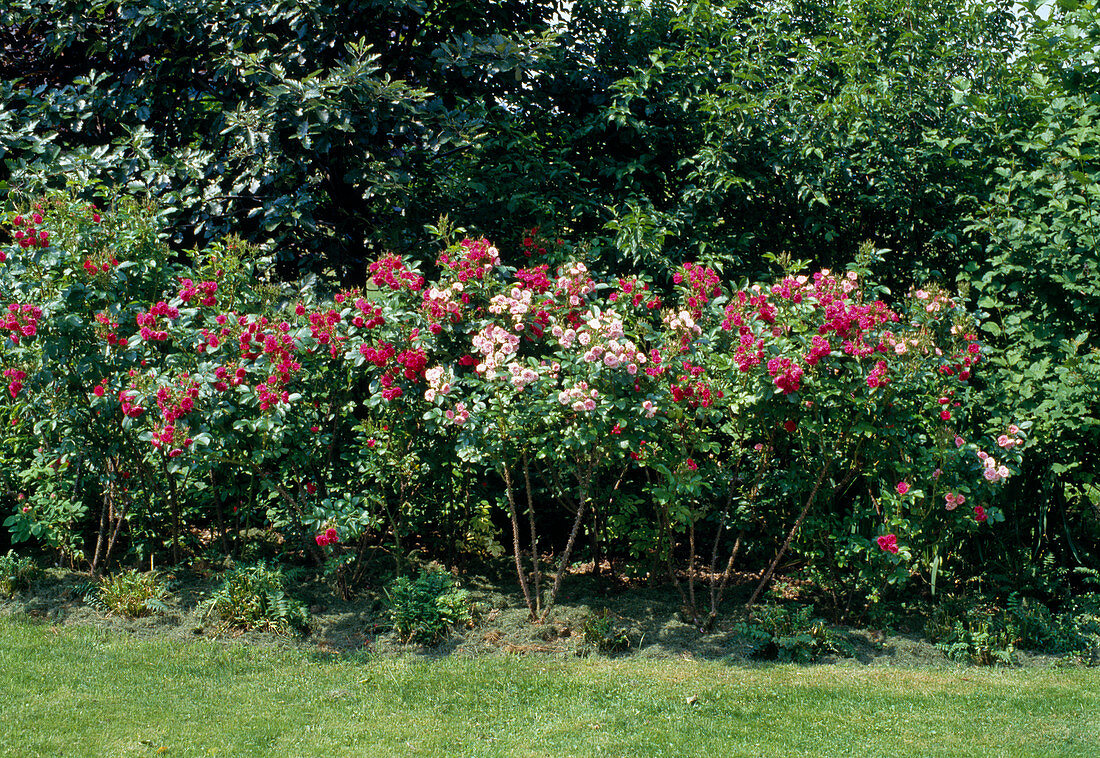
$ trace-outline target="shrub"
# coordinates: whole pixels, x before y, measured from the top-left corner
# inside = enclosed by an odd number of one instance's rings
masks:
[[[302,603],[288,596],[285,587],[285,578],[281,570],[270,568],[262,562],[255,565],[236,568],[229,572],[223,583],[203,605],[203,618],[219,620],[224,626],[245,630],[263,630],[278,633],[305,632],[308,624],[308,613]]]
[[[0,595],[10,597],[28,589],[30,582],[38,572],[38,568],[32,559],[19,557],[14,551],[9,550],[7,554],[0,556]]]
[[[808,605],[793,608],[777,604],[764,604],[755,607],[751,620],[735,625],[735,631],[753,643],[753,655],[764,659],[805,663],[814,662],[824,655],[831,654],[848,657],[853,654],[851,646],[829,628],[822,619],[814,617],[814,606]]]
[[[107,612],[132,618],[144,617],[154,613],[163,613],[168,610],[163,600],[169,595],[168,589],[161,578],[156,572],[142,573],[131,568],[116,575],[103,578],[98,584],[93,586],[86,597],[91,604]]]
[[[468,622],[471,618],[470,602],[467,591],[459,587],[454,576],[437,564],[431,564],[422,570],[415,580],[400,576],[392,582],[387,592],[387,597],[395,632],[402,641],[427,645],[437,643],[447,637],[456,624]]]

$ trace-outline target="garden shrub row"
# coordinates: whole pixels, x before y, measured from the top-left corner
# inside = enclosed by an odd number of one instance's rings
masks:
[[[977,541],[989,545],[1004,516],[997,493],[1020,469],[1031,418],[986,428],[972,388],[991,356],[965,296],[933,282],[895,297],[868,275],[882,253],[864,245],[846,271],[807,271],[782,260],[771,282],[728,282],[704,264],[684,263],[666,291],[645,276],[608,276],[569,254],[560,241],[528,239],[523,267],[507,266],[489,240],[454,236],[430,267],[387,253],[370,264],[369,286],[326,292],[312,276],[289,284],[273,277],[270,259],[236,239],[177,255],[165,246],[155,210],[123,197],[91,203],[70,192],[22,202],[6,215],[9,241],[0,264],[5,391],[3,473],[12,540],[35,540],[96,573],[125,551],[182,561],[190,541],[241,540],[257,529],[281,551],[305,556],[324,568],[344,595],[362,588],[371,558],[384,550],[401,574],[411,556],[446,559],[495,545],[494,517],[503,513],[516,574],[532,617],[549,614],[573,559],[612,560],[617,570],[669,574],[694,619],[716,614],[733,570],[748,565],[763,574],[754,601],[784,557],[796,556],[844,608],[916,579],[932,587],[980,572],[968,549]],[[696,584],[702,568],[710,579],[706,592]]]

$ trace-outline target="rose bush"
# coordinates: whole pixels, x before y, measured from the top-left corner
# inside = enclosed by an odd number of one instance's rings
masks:
[[[1018,468],[1028,426],[1023,421],[981,440],[969,384],[985,358],[963,298],[933,284],[890,304],[867,277],[870,249],[848,271],[799,274],[795,265],[777,281],[727,288],[713,269],[685,262],[665,297],[644,277],[601,277],[558,247],[510,268],[487,240],[462,239],[441,252],[432,277],[393,253],[372,262],[366,287],[327,293],[313,280],[290,284],[267,280],[267,259],[235,240],[176,257],[161,245],[150,210],[120,200],[101,209],[59,194],[11,213],[12,241],[0,266],[9,422],[8,491],[24,496],[6,523],[17,538],[39,537],[100,569],[121,533],[138,552],[169,551],[178,560],[187,540],[203,530],[239,535],[245,525],[264,526],[327,567],[344,593],[361,583],[373,547],[392,552],[399,574],[411,552],[448,550],[485,526],[479,499],[500,491],[509,518],[516,571],[532,616],[547,616],[587,527],[595,569],[603,552],[667,567],[693,620],[704,616],[694,590],[698,564],[709,565],[711,619],[741,549],[767,564],[755,600],[786,553],[793,549],[827,580],[847,574],[865,596],[917,573],[940,577],[969,536],[1004,518],[990,494]],[[543,581],[540,554],[550,548],[558,557],[552,580]],[[81,537],[94,532],[94,551]]]

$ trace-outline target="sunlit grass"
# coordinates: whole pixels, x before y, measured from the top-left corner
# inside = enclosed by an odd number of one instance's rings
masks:
[[[0,756],[361,756],[365,755],[516,756],[1059,756],[1100,755],[1100,670],[901,669],[852,667],[736,666],[690,660],[510,657],[425,659],[416,656],[358,661],[318,660],[301,651],[281,651],[207,642],[139,641],[87,628],[62,628],[4,619],[0,628]]]

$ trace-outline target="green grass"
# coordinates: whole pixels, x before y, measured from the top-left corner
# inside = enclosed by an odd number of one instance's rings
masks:
[[[0,755],[7,756],[653,756],[1079,756],[1100,754],[1100,670],[1021,670],[766,666],[746,668],[692,660],[508,657],[427,659],[416,656],[356,661],[319,660],[305,652],[206,642],[140,641],[92,629],[46,626],[18,618],[0,620]]]

